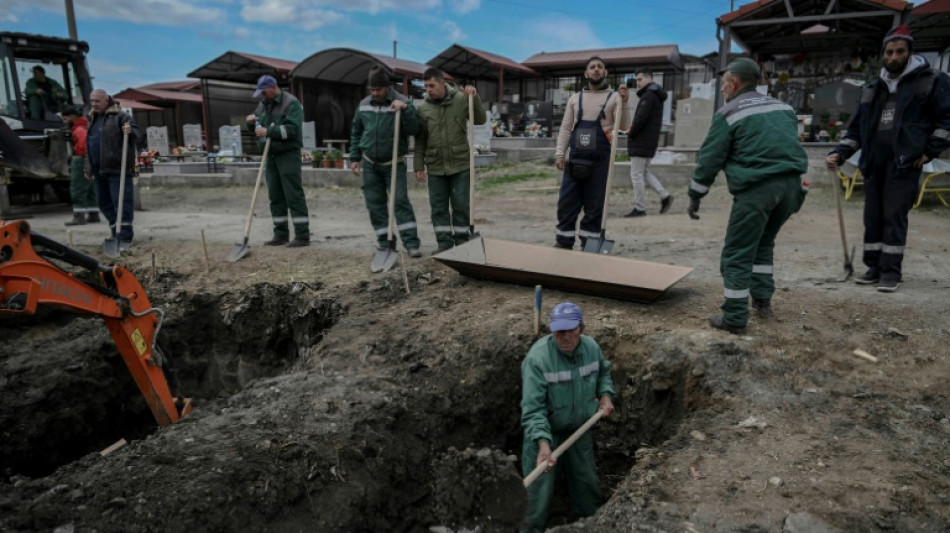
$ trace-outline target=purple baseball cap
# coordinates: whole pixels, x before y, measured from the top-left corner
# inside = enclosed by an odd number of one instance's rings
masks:
[[[557,304],[552,311],[549,328],[552,332],[559,331],[570,331],[582,324],[582,313],[580,308],[575,304],[568,302]]]
[[[277,80],[273,77],[269,75],[263,75],[258,79],[257,84],[257,90],[253,94],[253,98],[259,98],[261,95],[263,90],[270,87],[277,85]]]

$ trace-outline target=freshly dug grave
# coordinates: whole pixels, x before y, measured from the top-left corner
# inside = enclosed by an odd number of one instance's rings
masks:
[[[155,239],[124,258],[168,316],[163,335],[197,410],[174,427],[156,430],[99,321],[56,315],[0,325],[0,419],[3,429],[0,530],[125,531],[412,531],[513,530],[521,513],[519,408],[521,359],[532,342],[532,289],[468,280],[428,259],[408,262],[409,297],[398,269],[375,277],[368,273],[365,237],[327,237],[305,252],[256,248],[249,258],[206,272],[195,244]],[[696,267],[695,271],[652,306],[545,291],[545,313],[558,301],[572,300],[584,308],[588,330],[614,363],[618,411],[594,427],[600,473],[608,500],[594,517],[570,523],[569,504],[562,496],[551,520],[563,530],[924,531],[950,530],[950,362],[946,356],[950,317],[946,302],[950,265],[943,213],[914,213],[906,283],[893,295],[830,281],[841,265],[831,201],[814,193],[779,238],[775,318],[753,320],[745,337],[711,330],[704,321],[720,304],[722,286],[715,266],[727,205],[709,197],[699,226],[680,215],[617,221],[617,254]],[[505,235],[524,233],[524,217],[539,221],[551,205],[514,193],[495,200],[483,226]],[[358,195],[321,191],[321,216],[338,216],[349,228],[366,226]],[[544,243],[551,229],[539,223],[528,242]],[[104,457],[94,453],[120,438],[130,443]],[[31,454],[51,459],[28,470],[20,462]],[[211,243],[211,257],[223,257],[231,243]],[[876,364],[852,354],[857,348],[876,356]],[[851,224],[860,217],[859,206],[848,205]]]

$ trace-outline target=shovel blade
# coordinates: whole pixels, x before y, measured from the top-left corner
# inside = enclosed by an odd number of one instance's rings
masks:
[[[583,249],[584,252],[609,255],[612,250],[615,241],[599,238],[588,238]]]
[[[389,271],[395,264],[398,259],[398,254],[394,245],[392,245],[385,248],[379,249],[375,252],[371,265],[371,272],[375,273]]]
[[[837,279],[837,281],[842,282],[846,281],[853,275],[854,271],[853,264],[853,260],[855,252],[855,247],[852,247],[850,255],[846,259],[844,266],[843,272]]]
[[[120,257],[119,243],[118,239],[105,239],[103,247],[103,251],[104,255],[110,258],[114,259]]]
[[[225,259],[229,262],[236,262],[246,256],[249,252],[249,248],[247,240],[242,243],[236,243],[229,252]]]

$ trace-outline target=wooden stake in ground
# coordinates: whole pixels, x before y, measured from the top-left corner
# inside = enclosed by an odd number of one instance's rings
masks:
[[[72,230],[68,229],[66,231],[67,237],[67,241],[70,247],[74,247],[73,236]]]
[[[154,282],[157,278],[156,258],[154,252],[152,252],[151,255],[151,273],[152,281]]]
[[[400,249],[399,254],[399,259],[401,267],[402,272],[402,276],[404,283],[405,291],[407,295],[411,294],[406,268],[405,261],[404,253]]]
[[[203,250],[206,269],[206,272],[210,273],[210,263],[206,243],[205,236],[203,228],[200,233],[201,235],[201,241]]]

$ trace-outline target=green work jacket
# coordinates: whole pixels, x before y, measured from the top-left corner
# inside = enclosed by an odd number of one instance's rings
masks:
[[[258,118],[259,123],[267,129],[266,137],[271,139],[270,152],[276,154],[294,151],[298,152],[303,145],[302,140],[302,132],[303,110],[299,100],[284,90],[272,100],[262,99],[254,113]],[[247,122],[245,127],[252,133],[255,129],[255,123]],[[263,149],[265,138],[258,138],[258,142]]]
[[[522,364],[522,422],[525,438],[536,443],[543,440],[552,443],[552,434],[576,430],[597,411],[600,398],[606,395],[613,397],[614,391],[610,373],[610,363],[606,361],[599,345],[589,336],[581,335],[579,344],[572,354],[566,354],[559,349],[552,334],[540,339],[532,346]]]
[[[446,84],[446,96],[439,100],[426,99],[417,109],[421,120],[421,127],[415,138],[413,170],[427,170],[430,175],[451,175],[469,169],[469,148],[467,131],[468,111],[468,97],[462,91]],[[475,95],[473,99],[474,123],[480,125],[486,123],[486,113],[479,97]]]
[[[809,169],[807,156],[798,139],[797,118],[790,106],[771,97],[762,95],[753,88],[747,88],[717,111],[698,155],[698,162],[689,189],[689,196],[693,198],[704,198],[720,170],[724,171],[730,193],[735,195],[761,182],[776,178],[802,175]]]
[[[419,129],[419,117],[413,105],[405,97],[392,90],[384,102],[376,102],[370,95],[360,102],[352,123],[350,149],[350,162],[360,162],[364,155],[372,162],[386,165],[392,159],[393,139],[395,127],[395,111],[390,107],[393,101],[397,99],[406,103],[407,107],[401,111],[398,157],[406,156],[408,149],[408,137],[416,134]]]

